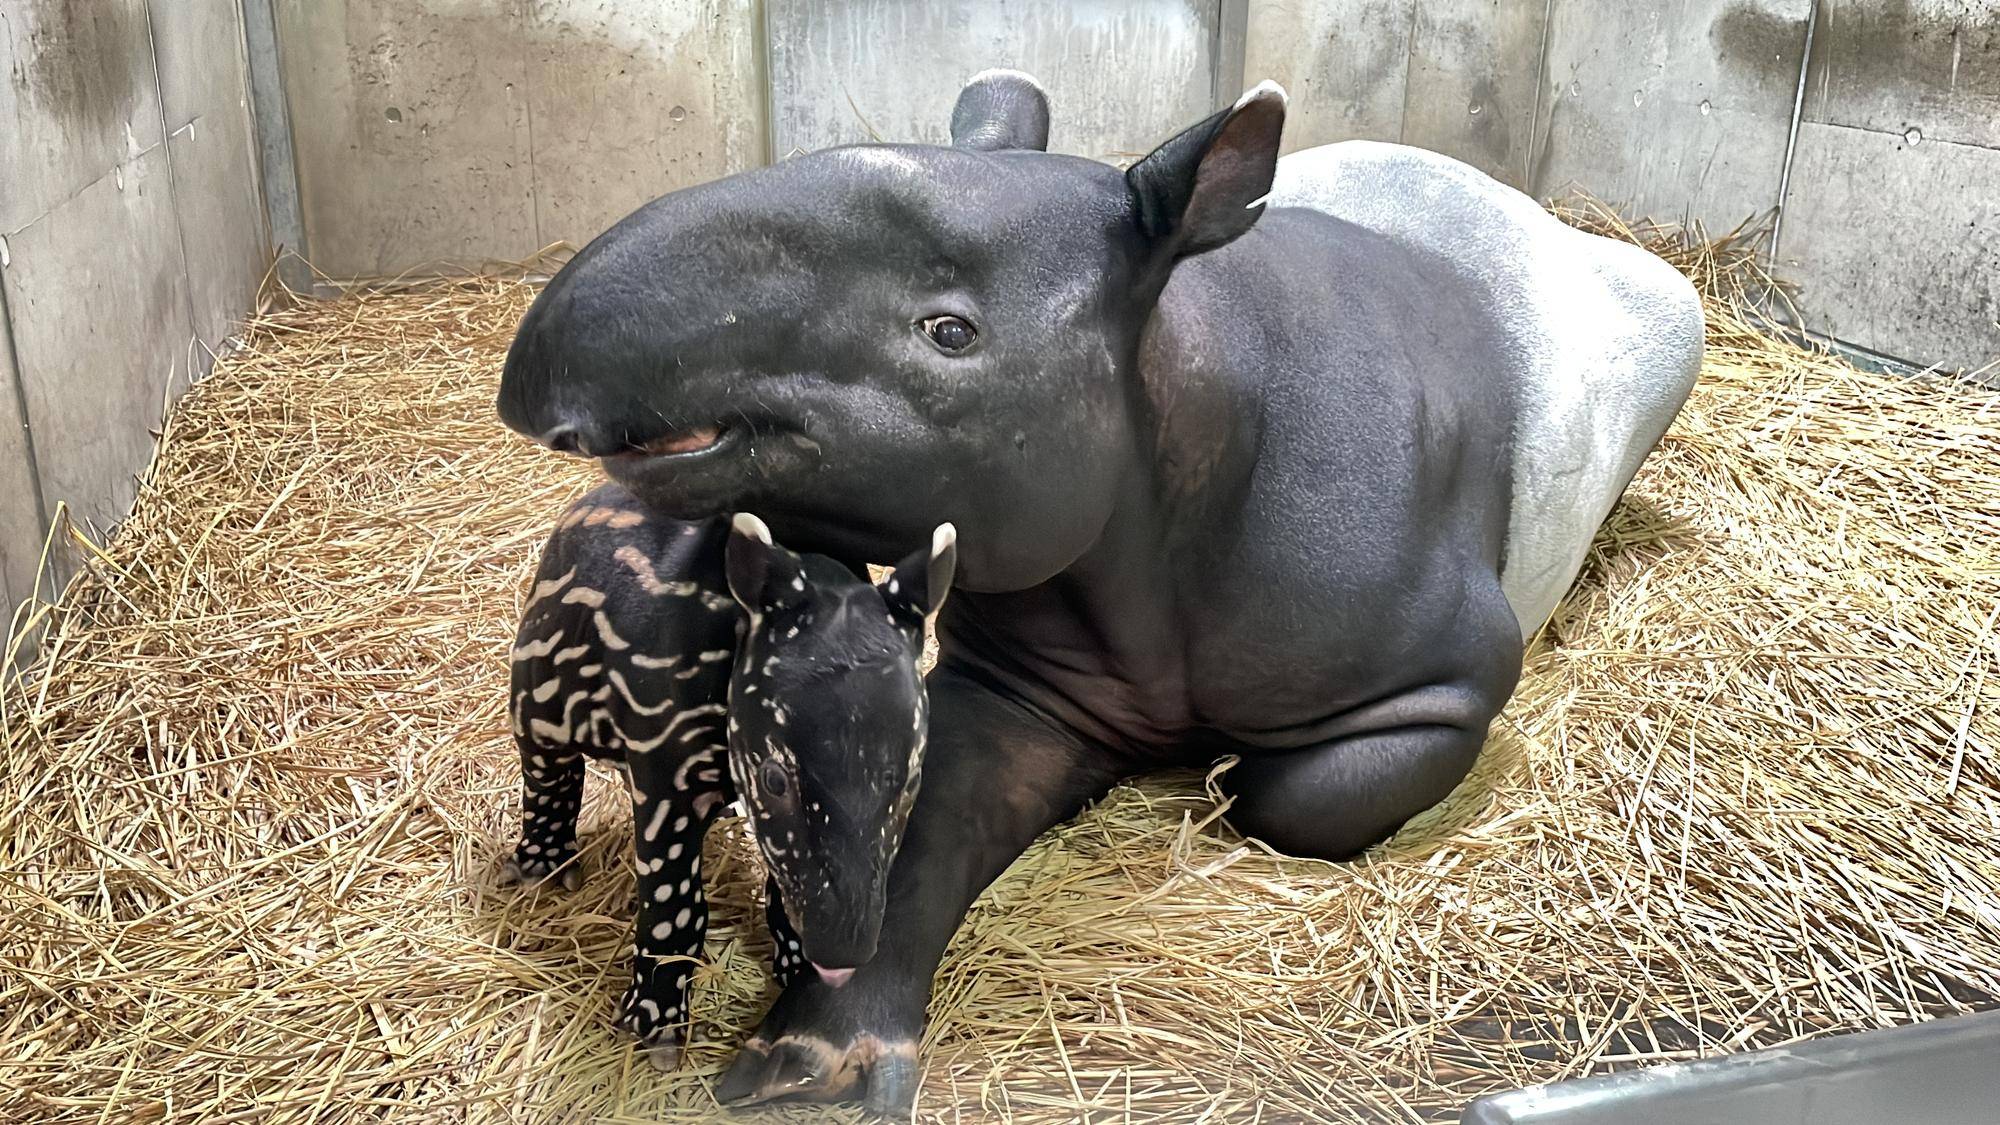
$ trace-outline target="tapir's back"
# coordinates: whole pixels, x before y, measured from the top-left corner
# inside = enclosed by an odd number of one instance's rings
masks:
[[[1442,264],[1500,326],[1507,354],[1501,357],[1516,407],[1512,449],[1513,486],[1501,580],[1525,636],[1540,627],[1577,574],[1593,534],[1684,401],[1698,372],[1704,335],[1699,299],[1690,283],[1664,262],[1636,247],[1576,231],[1558,221],[1528,197],[1457,161],[1417,148],[1356,140],[1307,150],[1280,159],[1270,204],[1323,211],[1376,232]]]

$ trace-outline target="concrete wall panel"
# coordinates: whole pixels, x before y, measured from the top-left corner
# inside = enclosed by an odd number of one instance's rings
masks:
[[[1540,121],[1533,159],[1532,192],[1552,196],[1575,184],[1634,214],[1666,220],[1694,217],[1717,234],[1776,206],[1812,0],[1663,0],[1643,5],[1601,4],[1591,0],[1556,0],[1551,4]]]
[[[1272,78],[1285,85],[1292,98],[1285,145],[1287,151],[1353,138],[1395,141],[1421,146],[1464,160],[1508,183],[1521,186],[1527,171],[1547,1],[1543,0],[1337,0],[1328,4],[1297,0],[1251,0],[1245,74],[1248,79]]]
[[[0,299],[0,609],[9,612],[33,590],[40,550],[46,531],[40,506],[29,433],[20,410],[18,373],[14,368],[9,320],[4,299]]]
[[[440,261],[472,266],[495,256],[524,256],[541,246],[535,220],[536,177],[530,158],[531,124],[527,92],[528,56],[519,32],[524,0],[447,0],[419,5],[402,0],[281,0],[277,9],[309,249],[316,267],[340,278],[383,274]]]
[[[1811,325],[1849,342],[1918,363],[1973,369],[2000,359],[2000,167],[2000,150],[1928,140],[1913,147],[1895,133],[1809,123],[1800,132],[1780,248],[1780,273],[1802,282],[1799,302]]]
[[[152,40],[159,80],[161,110],[169,133],[204,115],[246,112],[246,77],[239,0],[150,0]]]
[[[1408,87],[1400,140],[1458,158],[1513,186],[1524,187],[1528,175],[1540,59],[1548,9],[1547,0],[1429,0],[1417,6],[1412,38]]]
[[[49,506],[68,500],[75,517],[103,530],[124,516],[135,494],[134,477],[150,460],[170,373],[183,368],[191,329],[165,148],[157,146],[89,186],[8,239],[9,262],[4,275],[6,299],[43,492]]]
[[[0,235],[20,229],[96,180],[111,167],[161,143],[163,135],[145,0],[9,0],[0,32],[0,144]]]
[[[1284,143],[1286,152],[1349,139],[1400,140],[1408,89],[1412,44],[1416,27],[1417,0],[1251,0],[1246,45],[1245,77],[1250,83],[1267,78],[1281,83],[1291,96]]]
[[[641,204],[669,191],[763,164],[762,91],[757,69],[758,15],[755,0],[702,0],[677,3],[637,0],[536,0],[528,14],[529,106],[533,121],[538,238],[551,242],[561,239],[580,246]]]
[[[871,140],[947,142],[949,112],[962,83],[977,71],[999,65],[1029,71],[1048,88],[1052,106],[1051,150],[1110,160],[1132,160],[1242,92],[1214,90],[1215,47],[1220,11],[1218,0],[946,0],[922,4],[899,0],[855,0],[833,5],[818,0],[766,0],[772,85],[772,137],[776,155]]]
[[[1987,0],[1824,0],[1815,40],[1813,73],[1806,105],[1806,120],[1866,128],[1931,141],[1946,141],[2000,149],[2000,5]]]
[[[439,0],[415,6],[406,0],[277,0],[276,12],[292,119],[309,257],[320,270],[343,279],[522,258],[559,239],[581,244],[636,206],[663,193],[763,162],[763,86],[757,63],[757,0]]]
[[[257,172],[248,116],[240,110],[200,116],[170,136],[168,144],[174,172],[176,219],[184,251],[194,335],[212,351],[235,331],[252,308],[270,260],[265,215],[257,186]],[[205,363],[192,372],[183,367],[183,374],[205,374]]]

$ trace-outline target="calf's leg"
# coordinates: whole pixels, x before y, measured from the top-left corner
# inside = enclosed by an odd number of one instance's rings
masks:
[[[717,717],[721,706],[683,710],[682,715],[709,722],[686,726],[698,743],[705,736],[716,740],[693,749],[632,746],[628,758],[632,791],[635,865],[635,911],[632,979],[620,1002],[613,1025],[635,1037],[657,1067],[672,1068],[689,1018],[689,984],[701,957],[709,917],[701,866],[702,843],[708,826],[730,799]]]
[[[581,872],[575,863],[577,822],[584,784],[585,766],[583,755],[572,749],[543,746],[526,737],[516,737],[523,777],[522,832],[514,854],[502,867],[499,878],[502,885],[557,882],[564,890],[574,890],[581,885]]]

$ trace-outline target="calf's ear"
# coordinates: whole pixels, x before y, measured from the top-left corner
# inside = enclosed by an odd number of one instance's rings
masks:
[[[879,586],[885,601],[894,615],[911,627],[918,628],[941,608],[950,589],[956,566],[956,531],[951,523],[943,523],[935,529],[931,545],[913,553],[900,562]]]
[[[1050,115],[1046,94],[1034,78],[1019,71],[995,69],[978,73],[964,85],[952,112],[950,129],[953,147],[978,151],[1013,150],[1047,150]]]
[[[805,594],[803,563],[798,555],[774,543],[768,528],[758,517],[748,513],[739,513],[733,517],[725,552],[725,572],[731,594],[744,609],[753,614],[761,614],[803,601]]]
[[[1224,246],[1250,229],[1260,216],[1275,175],[1287,99],[1282,87],[1265,80],[1229,107],[1168,140],[1129,168],[1125,177],[1142,234],[1173,260]]]

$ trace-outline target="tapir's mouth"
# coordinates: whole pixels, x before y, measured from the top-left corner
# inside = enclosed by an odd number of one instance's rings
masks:
[[[654,438],[626,452],[614,455],[618,457],[631,457],[676,458],[697,456],[715,451],[735,435],[731,429],[718,425],[707,425],[675,430]]]

